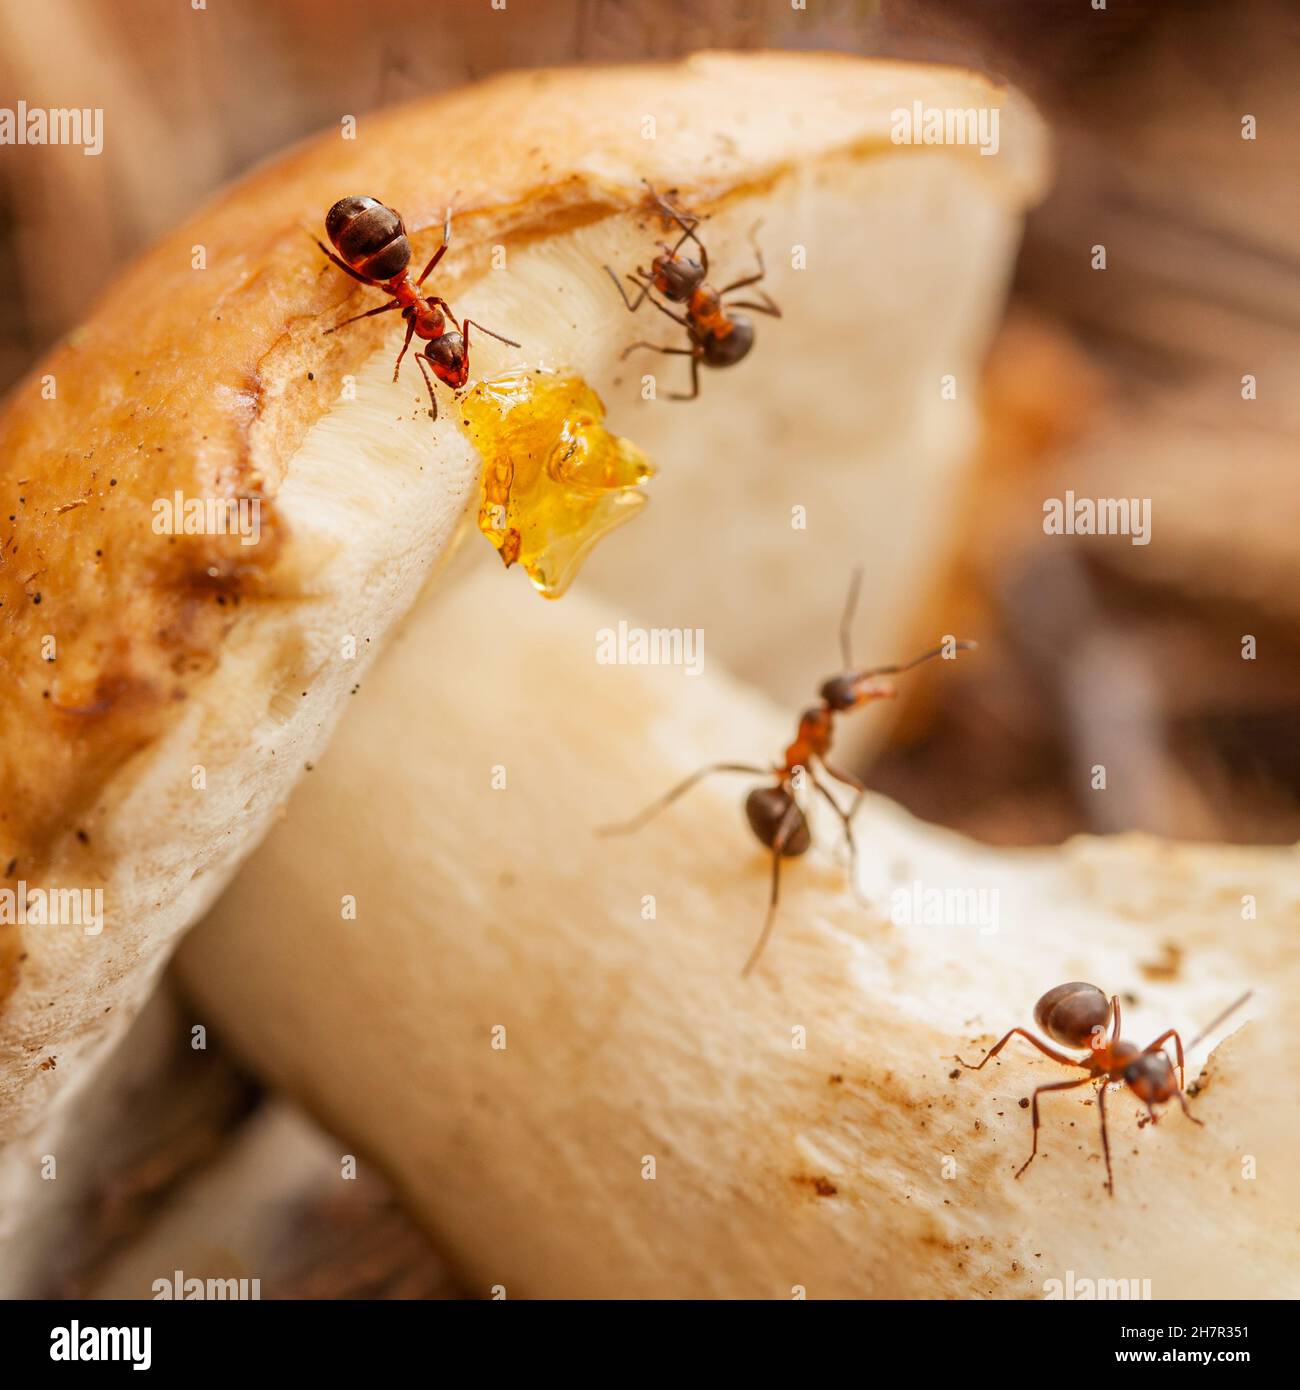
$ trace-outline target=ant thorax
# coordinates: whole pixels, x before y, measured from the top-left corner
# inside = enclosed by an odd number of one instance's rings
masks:
[[[724,336],[731,328],[731,324],[723,310],[717,292],[709,286],[702,286],[692,294],[689,307],[690,316],[701,330],[707,331],[718,337]]]
[[[423,298],[411,280],[405,270],[401,275],[389,283],[384,287],[396,300],[403,310],[410,310],[418,307],[421,303]]]
[[[1123,1071],[1134,1058],[1140,1056],[1140,1049],[1133,1044],[1125,1041],[1110,1043],[1104,1039],[1090,1041],[1088,1045],[1090,1049],[1086,1063],[1096,1076],[1114,1075]]]
[[[421,302],[406,311],[412,316],[417,336],[423,339],[436,339],[444,336],[445,320],[441,311],[426,302]]]

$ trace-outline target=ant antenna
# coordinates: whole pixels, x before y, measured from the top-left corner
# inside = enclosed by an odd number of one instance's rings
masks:
[[[944,642],[924,652],[906,663],[881,666],[857,673],[862,676],[897,674],[908,671],[934,658],[945,654],[949,648],[949,644]],[[960,639],[952,643],[952,650],[974,650],[978,648],[978,643],[972,640]]]
[[[648,179],[644,178],[640,181],[645,187],[650,198],[659,208],[662,216],[676,223],[682,229],[682,235],[677,244],[678,248],[688,239],[693,240],[704,251],[703,245],[696,234],[695,230],[705,218],[693,213],[685,213],[674,206],[665,196],[658,193]]]
[[[840,626],[840,639],[845,672],[852,669],[851,646],[851,627],[857,604],[863,572],[862,566],[857,566],[852,573],[848,595]]]
[[[1233,1013],[1250,999],[1255,991],[1249,990],[1221,1012],[1208,1024],[1187,1045],[1188,1050],[1194,1047],[1213,1031]]]

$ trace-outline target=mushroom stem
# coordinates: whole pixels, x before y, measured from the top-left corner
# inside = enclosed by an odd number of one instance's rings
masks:
[[[1135,1106],[1117,1092],[1110,1116],[1117,1195],[1106,1196],[1096,1113],[1085,1092],[1046,1100],[1037,1163],[1015,1183],[1031,1141],[1023,1096],[1068,1074],[1031,1050],[1012,1047],[982,1073],[956,1073],[951,1057],[1029,1019],[1034,999],[1060,979],[1089,978],[1125,996],[1125,1030],[1141,1044],[1173,1025],[1191,1032],[1249,984],[1261,1015],[1300,975],[1292,850],[1177,846],[1134,835],[1032,851],[993,851],[917,822],[883,799],[868,797],[855,826],[861,869],[856,902],[834,853],[838,824],[813,823],[821,848],[787,864],[775,934],[750,978],[739,973],[763,915],[769,863],[744,826],[742,779],[709,779],[631,838],[595,838],[592,827],[624,816],[696,766],[722,757],[761,761],[788,738],[790,717],[716,672],[595,664],[597,635],[624,616],[574,594],[537,625],[535,599],[505,590],[495,569],[417,615],[387,654],[290,812],[179,955],[179,972],[205,1020],[260,1073],[297,1094],[398,1184],[476,1289],[503,1284],[509,1296],[1047,1296],[1068,1277],[1150,1279],[1153,1297],[1275,1295],[1294,1276],[1282,1232],[1296,1202],[1294,1110],[1268,1101],[1299,1069],[1274,1020],[1245,1027],[1218,1053],[1193,1108],[1205,1129],[1182,1120],[1138,1129]],[[1179,979],[1149,984],[1141,967],[1171,935],[1185,948]],[[1226,1266],[1208,1255],[1225,1230],[1243,1255]],[[1242,922],[1242,894],[1256,894],[1260,919]],[[1188,1248],[1189,1211],[1208,1256]]]

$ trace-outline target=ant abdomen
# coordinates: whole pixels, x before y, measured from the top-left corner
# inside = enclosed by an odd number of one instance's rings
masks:
[[[377,199],[364,195],[353,195],[338,200],[327,213],[325,225],[329,238],[342,257],[354,270],[372,280],[388,281],[401,274],[409,264],[412,252],[400,215]]]
[[[811,834],[806,818],[786,788],[778,787],[755,787],[747,796],[745,806],[747,818],[753,832],[765,847],[774,850],[776,837],[788,813],[793,809],[793,827],[788,831],[780,852],[783,857],[795,857],[806,853],[811,846]]]
[[[751,321],[743,314],[732,314],[730,319],[731,329],[724,337],[710,333],[705,336],[702,344],[704,361],[709,365],[716,367],[734,365],[748,355],[754,340],[754,329]]]
[[[1109,1019],[1109,1003],[1104,993],[1092,984],[1076,981],[1060,985],[1048,991],[1037,1002],[1034,1009],[1035,1020],[1042,1031],[1062,1045],[1078,1049],[1087,1049],[1099,1029],[1104,1031]]]

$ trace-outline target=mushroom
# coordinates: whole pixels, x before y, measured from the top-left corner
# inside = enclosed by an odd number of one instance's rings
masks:
[[[939,575],[972,448],[977,366],[998,314],[1024,211],[1042,192],[1044,131],[1024,100],[966,71],[815,55],[701,55],[681,63],[515,74],[361,120],[354,141],[329,132],[249,176],[149,251],[12,395],[0,417],[0,480],[8,496],[0,557],[0,663],[7,676],[0,731],[0,1241],[42,1217],[30,1198],[46,1154],[88,1176],[94,1157],[76,1153],[77,1102],[148,997],[180,935],[211,906],[326,744],[390,633],[427,585],[429,602],[447,601],[450,558],[480,502],[482,454],[444,391],[437,423],[411,364],[391,380],[402,327],[392,314],[325,331],[382,302],[315,249],[326,212],[344,194],[368,194],[401,211],[417,265],[430,257],[454,202],[454,238],[435,283],[453,306],[523,345],[475,340],[474,375],[568,372],[603,400],[608,427],[658,464],[651,508],[593,557],[585,576],[611,596],[689,609],[710,633],[710,652],[782,695],[795,688],[815,645],[805,622],[809,594],[841,587],[851,559],[868,552],[862,643],[893,647]],[[621,360],[647,326],[628,314],[601,267],[644,264],[663,230],[646,203],[646,181],[704,214],[714,264],[747,268],[757,222],[784,314],[741,367],[712,374],[691,406],[648,396],[678,359]],[[999,110],[1001,138],[992,158],[971,145],[894,144],[895,113],[917,101],[930,108]],[[18,920],[30,894],[88,893],[103,906],[97,929]],[[183,524],[190,504],[232,506],[257,525],[235,535]],[[540,641],[557,615],[527,594]],[[430,710],[440,706],[441,665],[425,673]],[[808,526],[797,570],[781,540]],[[779,659],[747,614],[784,636]],[[503,602],[523,576],[493,574]]]

